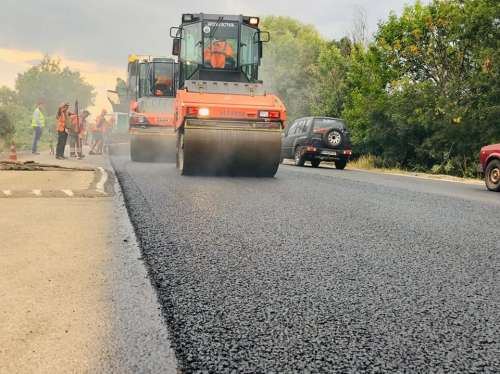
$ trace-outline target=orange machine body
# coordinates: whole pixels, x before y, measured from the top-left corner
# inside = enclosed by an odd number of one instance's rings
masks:
[[[151,131],[159,133],[164,130],[169,130],[173,133],[175,125],[174,116],[174,112],[169,113],[151,112],[141,112],[135,111],[138,109],[137,102],[131,102],[129,134],[134,135],[147,134],[151,132]],[[150,132],[146,132],[143,130],[151,130]]]
[[[258,122],[263,128],[267,122],[270,128],[276,129],[277,126],[282,129],[286,120],[286,110],[284,104],[277,96],[268,94],[260,96],[213,93],[197,92],[190,92],[185,89],[177,91],[175,106],[175,124],[176,128],[182,127],[185,123],[186,118],[197,118],[203,120],[238,121]],[[264,113],[272,114],[272,116],[262,117]],[[206,111],[200,111],[200,109],[208,109],[208,115]]]

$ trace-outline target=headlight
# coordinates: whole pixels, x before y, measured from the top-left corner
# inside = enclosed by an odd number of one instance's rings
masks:
[[[206,117],[210,115],[210,110],[207,108],[199,108],[198,115],[201,116]]]
[[[134,114],[136,115],[132,115],[130,119],[130,124],[135,125],[140,125],[147,124],[149,123],[147,117],[143,116],[145,115]]]
[[[249,24],[256,26],[259,24],[259,18],[257,17],[250,17],[249,22]]]

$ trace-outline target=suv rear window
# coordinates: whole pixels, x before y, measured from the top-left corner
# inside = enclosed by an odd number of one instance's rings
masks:
[[[322,118],[316,118],[318,119],[314,119],[314,126],[313,128],[314,132],[323,132],[329,129],[334,128],[345,128],[345,124],[341,121],[336,119]]]

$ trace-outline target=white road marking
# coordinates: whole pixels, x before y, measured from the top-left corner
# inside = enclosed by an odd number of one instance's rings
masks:
[[[101,167],[98,168],[101,173],[101,178],[97,184],[96,187],[96,191],[100,193],[105,194],[104,186],[108,178],[107,172]]]
[[[3,193],[7,196],[11,196],[12,194],[11,190],[3,190]]]
[[[71,197],[75,195],[74,194],[72,190],[64,189],[60,190],[67,195]]]
[[[37,189],[33,189],[32,192],[34,195],[38,196],[42,196],[41,190]]]

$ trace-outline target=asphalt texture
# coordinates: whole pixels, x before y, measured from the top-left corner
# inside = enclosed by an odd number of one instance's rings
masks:
[[[445,372],[492,373],[500,370],[500,194],[488,192],[481,186],[344,170],[282,166],[273,179],[178,176],[174,163],[132,163],[126,153],[112,158],[143,255],[173,341],[179,368],[185,372],[281,373],[286,372]]]

